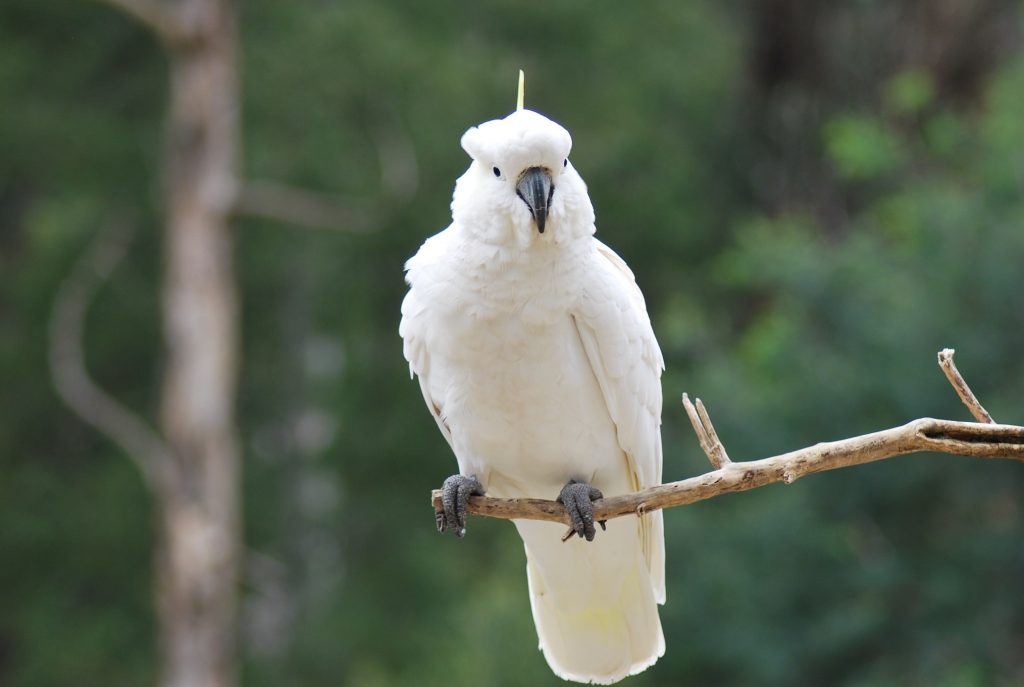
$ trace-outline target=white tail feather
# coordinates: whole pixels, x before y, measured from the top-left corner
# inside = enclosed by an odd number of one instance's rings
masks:
[[[575,538],[563,543],[559,540],[563,525],[533,521],[515,521],[526,545],[528,578],[532,609],[542,651],[552,670],[560,677],[573,681],[609,684],[646,669],[665,653],[665,644],[657,609],[656,592],[641,544],[639,522],[624,517],[609,522],[607,531],[598,531],[595,541],[589,542]]]

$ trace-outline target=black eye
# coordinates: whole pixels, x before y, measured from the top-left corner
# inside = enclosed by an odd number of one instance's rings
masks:
[[[501,172],[499,168],[495,166],[495,167],[491,168],[495,176],[500,178],[501,174]]]
[[[563,167],[567,167],[567,158],[563,160]]]

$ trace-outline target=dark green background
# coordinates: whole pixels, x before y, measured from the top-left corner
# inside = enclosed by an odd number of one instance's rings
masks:
[[[704,398],[733,459],[748,459],[932,416],[968,419],[934,362],[940,347],[957,347],[960,367],[998,421],[1024,423],[1024,61],[1021,2],[911,0],[610,3],[606,2],[250,1],[242,5],[245,172],[335,194],[371,208],[362,235],[246,220],[236,224],[245,336],[239,407],[244,448],[247,569],[242,616],[244,683],[251,686],[557,685],[535,646],[520,543],[509,524],[473,518],[465,541],[436,535],[427,495],[456,466],[402,360],[397,329],[404,259],[448,221],[452,184],[468,163],[457,142],[465,128],[513,109],[517,68],[527,70],[527,104],[564,124],[574,134],[573,162],[589,184],[601,236],[636,272],[665,355],[665,479],[679,479],[708,469],[677,400],[683,391]],[[46,328],[55,288],[93,236],[121,212],[138,226],[130,254],[101,291],[90,313],[86,344],[90,370],[117,397],[152,419],[160,376],[158,162],[166,83],[165,58],[144,31],[97,2],[3,0],[0,20],[0,683],[14,687],[150,684],[154,675],[150,500],[129,459],[60,405],[47,374]],[[668,653],[634,685],[1024,685],[1024,474],[1019,464],[925,455],[827,474],[667,512],[668,602],[662,612]],[[407,199],[380,203],[379,132],[407,138],[417,159],[418,187]]]

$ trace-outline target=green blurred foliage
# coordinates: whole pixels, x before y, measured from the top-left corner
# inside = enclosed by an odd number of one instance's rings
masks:
[[[704,398],[734,459],[750,458],[894,425],[918,416],[966,417],[935,365],[935,351],[954,345],[962,369],[997,420],[1020,423],[1024,383],[1024,54],[1015,40],[977,44],[959,72],[901,47],[955,40],[911,12],[882,12],[883,0],[825,5],[777,2],[615,4],[487,2],[252,2],[242,5],[244,149],[246,174],[335,193],[372,212],[370,233],[313,231],[247,219],[236,228],[245,336],[239,410],[246,457],[245,496],[249,562],[241,620],[246,685],[556,685],[535,645],[520,544],[509,524],[474,518],[465,541],[436,536],[426,494],[456,467],[403,363],[397,332],[403,261],[447,221],[452,184],[467,164],[457,142],[465,128],[513,109],[516,68],[527,70],[527,104],[563,122],[575,136],[574,163],[589,183],[601,235],[637,272],[666,356],[666,480],[708,469],[677,403],[682,390]],[[149,684],[154,667],[150,501],[129,460],[63,408],[51,387],[46,362],[47,323],[54,292],[75,258],[111,217],[126,212],[138,227],[131,253],[99,294],[88,319],[87,357],[94,376],[145,417],[153,418],[160,374],[158,163],[166,73],[160,50],[139,28],[97,2],[6,0],[0,7],[0,636],[0,684],[18,686]],[[667,512],[669,599],[662,612],[668,651],[635,685],[1011,685],[1024,683],[1024,525],[1019,465],[920,455],[825,475]],[[415,195],[379,206],[390,141],[410,145],[417,161]],[[1015,37],[1020,26],[1020,3],[980,4]]]

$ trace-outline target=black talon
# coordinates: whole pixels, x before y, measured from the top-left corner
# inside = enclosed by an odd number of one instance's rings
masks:
[[[473,476],[453,475],[445,480],[442,486],[442,496],[443,510],[435,511],[435,521],[438,531],[442,533],[451,529],[457,537],[464,537],[466,529],[466,512],[469,496],[474,495],[481,495],[485,492],[480,482]]]
[[[592,501],[603,498],[602,492],[596,488],[584,482],[571,479],[563,488],[556,500],[564,506],[570,519],[570,532],[567,537],[574,533],[590,542],[594,539],[596,533],[594,522]],[[605,521],[599,521],[602,530],[606,530]]]

